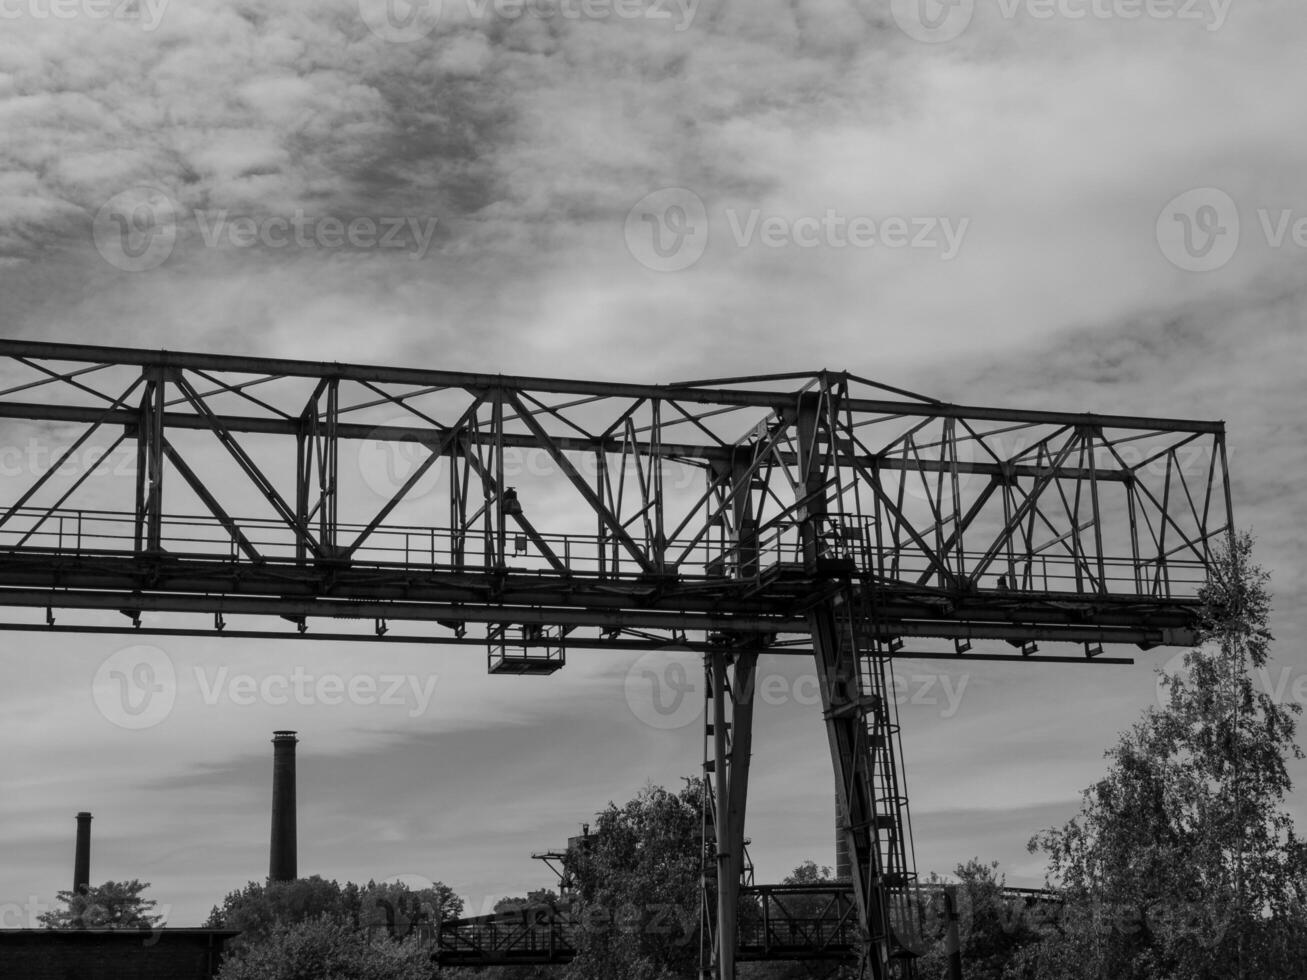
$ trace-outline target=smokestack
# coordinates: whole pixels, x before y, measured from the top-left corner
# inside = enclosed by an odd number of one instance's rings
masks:
[[[274,731],[274,750],[272,812],[269,879],[273,881],[289,881],[297,878],[295,747],[298,740],[295,731]]]
[[[77,826],[75,853],[74,881],[73,894],[85,894],[89,889],[90,867],[90,837],[92,813],[83,811],[76,814]]]

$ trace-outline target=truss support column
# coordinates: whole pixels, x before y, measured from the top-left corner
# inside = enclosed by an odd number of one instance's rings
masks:
[[[164,368],[152,367],[143,371],[146,382],[137,427],[137,457],[138,461],[135,542],[137,551],[156,552],[162,550],[162,500],[164,469],[164,417],[166,372]]]
[[[946,885],[943,892],[946,924],[945,933],[945,946],[948,968],[948,980],[963,980],[960,942],[959,938],[956,887],[952,885]]]
[[[738,881],[732,877],[734,843],[730,837],[724,818],[729,797],[727,729],[730,723],[726,711],[726,677],[725,654],[712,656],[712,691],[714,758],[714,783],[717,879],[717,980],[734,980],[735,935],[738,910]]]
[[[325,417],[317,437],[318,445],[319,533],[319,540],[324,556],[335,557],[337,553],[339,444],[337,434],[339,407],[339,380],[334,378],[327,383]]]
[[[810,607],[808,618],[819,685],[848,853],[856,911],[868,945],[860,959],[872,980],[886,980],[890,975],[889,959],[891,936],[878,848],[872,755],[859,679],[859,661],[849,606],[853,591],[847,584],[843,589]],[[817,575],[823,559],[822,524],[829,512],[829,480],[839,475],[828,455],[837,435],[832,420],[838,417],[838,409],[811,395],[800,400],[795,424],[802,467],[796,478],[805,499],[799,510],[802,549],[808,570]]]
[[[309,522],[309,437],[304,428],[296,433],[296,531],[296,561],[302,563],[306,561],[308,553],[306,538]]]
[[[868,961],[870,978],[883,980],[889,976],[889,955],[891,938],[876,836],[876,814],[865,713],[861,710],[856,649],[842,634],[833,599],[819,604],[809,615],[820,692],[837,787],[837,798],[844,823],[841,829],[849,857],[850,878],[860,923],[870,943],[864,958]]]
[[[704,947],[705,960],[701,964],[701,977],[717,980],[735,980],[739,894],[746,870],[744,829],[752,739],[753,697],[758,651],[754,649],[723,650],[707,655],[708,702],[709,720],[706,732],[710,779],[705,784],[710,818],[704,833],[711,827],[715,877],[715,907],[708,906],[709,888],[704,887],[704,923],[712,938]]]

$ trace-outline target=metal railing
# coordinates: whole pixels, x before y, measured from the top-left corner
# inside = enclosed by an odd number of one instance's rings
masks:
[[[1177,549],[1171,555],[1148,557],[1061,555],[1050,549],[1001,556],[977,576],[965,570],[981,567],[989,552],[947,552],[945,557],[916,545],[879,545],[874,520],[827,516],[817,540],[822,555],[847,560],[853,573],[889,585],[1060,594],[1085,594],[1193,599],[1207,579],[1207,564]],[[301,558],[296,529],[274,518],[240,518],[233,523],[250,546],[269,562],[330,561],[346,552],[351,564],[422,570],[491,570],[498,559],[509,570],[545,574],[560,573],[601,578],[635,576],[646,571],[628,551],[600,535],[575,533],[506,534],[501,557],[498,532],[481,530],[459,531],[441,527],[389,525],[374,529],[362,538],[363,525],[340,525],[335,529],[337,549]],[[25,508],[16,510],[0,529],[0,551],[73,557],[136,554],[137,527],[133,514],[100,510],[50,510]],[[785,569],[803,570],[805,561],[800,524],[791,521],[768,528],[748,545],[704,539],[666,542],[659,550],[644,542],[645,553],[676,562],[666,566],[667,573],[688,579],[758,582]],[[227,526],[210,515],[165,516],[161,529],[161,545],[169,555],[200,560],[245,561],[243,547]]]

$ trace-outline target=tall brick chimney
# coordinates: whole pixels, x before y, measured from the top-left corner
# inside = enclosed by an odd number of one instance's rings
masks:
[[[77,894],[82,894],[89,890],[90,868],[90,837],[92,816],[90,812],[83,811],[76,814],[77,824],[73,892]]]
[[[274,731],[274,750],[271,834],[269,880],[274,881],[289,881],[297,878],[296,800],[295,747],[298,741],[295,731]]]

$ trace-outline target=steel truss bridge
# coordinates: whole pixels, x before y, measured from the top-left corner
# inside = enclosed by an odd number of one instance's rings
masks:
[[[659,385],[566,380],[0,340],[0,629],[472,644],[485,650],[491,673],[549,674],[565,664],[567,648],[700,651],[706,670],[703,974],[730,980],[742,949],[737,916],[746,869],[744,834],[756,665],[761,652],[809,656],[816,666],[848,855],[862,971],[873,978],[912,974],[911,896],[915,881],[891,674],[894,657],[1122,663],[1106,646],[1188,645],[1215,549],[1231,534],[1230,488],[1222,423],[954,405],[831,371]]]

